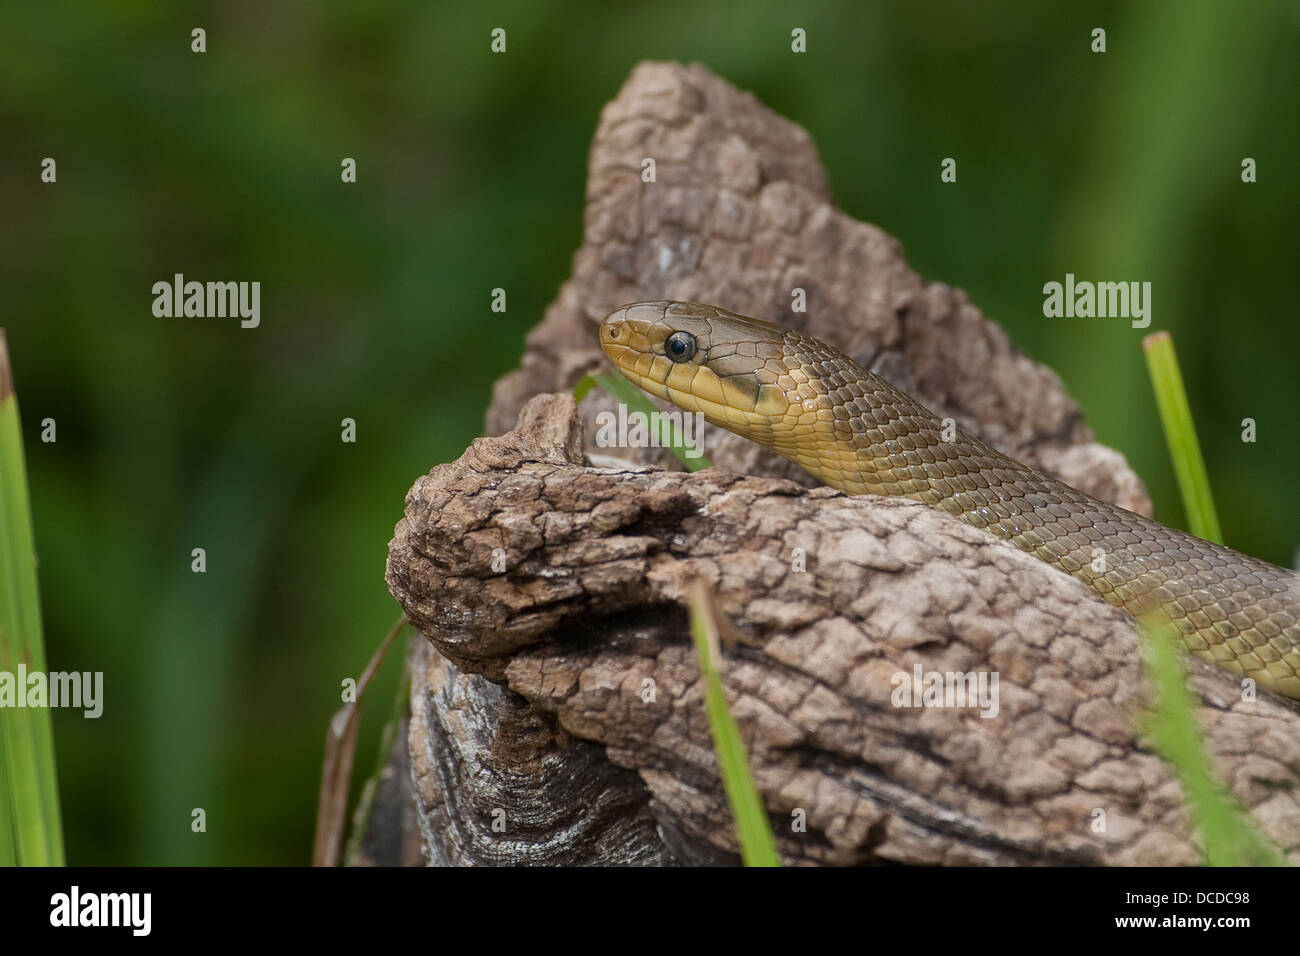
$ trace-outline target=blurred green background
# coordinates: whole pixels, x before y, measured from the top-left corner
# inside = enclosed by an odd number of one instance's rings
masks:
[[[698,61],[810,130],[827,166],[837,204],[899,237],[921,275],[960,286],[1030,354],[1058,370],[1102,440],[1121,449],[1148,483],[1164,522],[1184,525],[1135,330],[1125,320],[1044,319],[1042,284],[1065,277],[1152,281],[1155,327],[1173,331],[1229,545],[1289,565],[1300,536],[1294,477],[1300,470],[1295,299],[1300,12],[1294,2],[993,3],[531,3],[302,3],[25,3],[0,6],[0,244],[4,315],[24,420],[51,668],[105,671],[105,714],[98,722],[54,713],[70,863],[305,863],[309,856],[324,731],[344,678],[357,675],[398,611],[382,582],[386,546],[412,480],[479,434],[492,380],[513,366],[581,240],[586,153],[600,111],[641,58]],[[236,320],[154,318],[151,285],[179,271],[194,279],[262,281],[262,327],[243,331]],[[390,665],[367,704],[358,770],[367,773],[397,676]],[[939,183],[939,160],[958,158],[958,184]],[[490,289],[508,289],[509,313],[489,312]],[[508,54],[489,53],[489,31],[507,28]],[[790,53],[792,27],[808,30],[808,54]],[[191,548],[207,548],[207,574],[190,573]],[[206,28],[208,53],[190,53],[190,29]],[[57,159],[58,184],[39,182],[43,157]],[[340,183],[340,161],[356,157],[359,182]],[[1090,30],[1105,27],[1109,52],[1090,53]],[[40,420],[57,420],[58,443],[39,442]],[[1258,421],[1258,443],[1239,441],[1243,417]],[[357,419],[358,443],[340,442],[342,418]],[[1258,160],[1258,183],[1240,181],[1244,156]],[[207,810],[207,833],[190,832],[192,808]]]

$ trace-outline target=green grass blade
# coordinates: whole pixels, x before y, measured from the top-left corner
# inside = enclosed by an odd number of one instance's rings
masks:
[[[13,825],[14,821],[7,782],[0,779],[0,867],[16,866],[18,861]],[[7,774],[10,770],[5,752],[8,748],[5,743],[6,729],[0,725],[0,758]]]
[[[1181,374],[1170,335],[1164,331],[1145,336],[1143,343],[1148,367],[1171,457],[1187,514],[1191,532],[1200,538],[1222,544],[1222,535]]]
[[[758,793],[750,772],[746,750],[737,725],[728,710],[721,680],[715,661],[718,653],[718,626],[712,601],[704,585],[697,581],[692,587],[690,601],[692,635],[705,683],[706,708],[725,789],[733,811],[742,858],[746,866],[771,867],[781,866],[766,809]]]
[[[1147,651],[1147,674],[1153,693],[1153,705],[1144,725],[1157,751],[1173,768],[1180,782],[1191,819],[1201,831],[1205,861],[1211,866],[1282,865],[1281,855],[1253,826],[1248,816],[1213,777],[1194,717],[1194,700],[1187,688],[1177,649],[1177,634],[1167,620],[1157,614],[1149,616],[1141,625]]]
[[[579,402],[588,394],[594,385],[599,385],[612,396],[627,406],[630,412],[639,412],[647,416],[647,420],[654,421],[648,417],[659,412],[642,391],[622,376],[603,373],[585,376],[575,387],[572,395]],[[693,458],[688,456],[686,446],[679,429],[670,420],[669,425],[671,433],[669,449],[688,471],[692,473],[712,466],[707,456],[701,455]]]
[[[1182,646],[1177,633],[1165,616],[1157,612],[1144,619],[1139,626],[1146,650],[1147,676],[1153,691],[1153,706],[1144,723],[1158,753],[1171,765],[1181,784],[1190,816],[1202,834],[1204,860],[1210,865],[1281,865],[1281,855],[1253,826],[1248,815],[1233,801],[1230,793],[1214,780],[1195,718],[1195,701],[1187,688],[1178,649]],[[1154,332],[1142,341],[1166,438],[1192,532],[1202,538],[1222,544],[1222,536],[1172,339],[1167,332]]]
[[[47,672],[41,625],[34,540],[17,403],[4,334],[0,330],[0,671],[16,677],[21,665],[27,672]],[[6,835],[0,838],[0,861],[28,865],[62,865],[64,859],[56,776],[51,715],[48,708],[0,707],[0,748],[4,771],[0,785],[6,792],[0,803]],[[26,687],[15,686],[16,695],[25,695]]]

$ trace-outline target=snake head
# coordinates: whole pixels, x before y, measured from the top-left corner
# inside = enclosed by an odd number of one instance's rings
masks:
[[[656,301],[627,304],[608,315],[599,327],[602,349],[622,374],[637,386],[690,412],[701,412],[707,421],[769,446],[773,425],[785,418],[792,402],[787,389],[799,383],[781,380],[790,377],[785,363],[787,330],[780,326],[703,305],[671,301]]]

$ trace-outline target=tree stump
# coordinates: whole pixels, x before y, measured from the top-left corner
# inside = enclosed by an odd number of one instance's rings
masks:
[[[787,864],[1176,864],[1199,860],[1177,781],[1137,730],[1147,694],[1133,623],[1080,582],[955,519],[908,500],[848,496],[822,487],[784,459],[716,428],[704,440],[716,468],[688,476],[657,450],[596,448],[592,421],[614,402],[596,389],[578,407],[568,393],[583,374],[606,367],[595,332],[600,318],[628,300],[691,298],[801,328],[829,342],[1004,452],[1096,496],[1150,514],[1144,488],[1117,452],[1097,444],[1055,374],[1019,353],[960,291],[916,277],[893,238],[834,209],[809,135],[698,66],[644,63],[605,110],[591,150],[585,240],[557,300],[531,335],[520,367],[497,383],[484,438],[414,483],[390,547],[387,584],[417,630],[409,734],[393,766],[409,768],[411,813],[372,821],[370,862],[400,862],[417,825],[427,861],[436,864],[684,864],[738,862],[731,817],[716,766],[683,602],[691,579],[704,578],[740,639],[721,661],[724,684]],[[1289,854],[1300,844],[1300,718],[1291,702],[1268,695],[1243,703],[1235,678],[1190,660],[1190,678],[1214,767],[1265,832]],[[996,715],[974,709],[897,706],[897,690],[930,672],[990,672],[1000,681]],[[790,311],[794,288],[806,291],[808,312]],[[641,181],[644,158],[655,159],[655,182]]]

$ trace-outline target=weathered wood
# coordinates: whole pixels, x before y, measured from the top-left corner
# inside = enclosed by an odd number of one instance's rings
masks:
[[[588,840],[573,831],[579,819],[597,836],[644,808],[699,856],[734,850],[729,811],[717,774],[683,607],[688,582],[702,576],[744,641],[725,657],[724,680],[786,860],[813,863],[1190,863],[1196,860],[1176,782],[1135,733],[1145,695],[1138,642],[1129,620],[1082,584],[1001,541],[915,502],[802,488],[786,480],[739,476],[714,469],[690,475],[640,466],[584,468],[576,406],[568,395],[532,399],[510,434],[476,440],[462,458],[416,481],[390,549],[388,584],[412,622],[455,667],[504,684],[450,682],[442,660],[420,684],[410,734],[426,837],[436,859],[525,861],[541,842],[552,859],[580,860]],[[1204,701],[1199,713],[1220,770],[1274,838],[1290,849],[1300,837],[1300,717],[1273,698],[1242,704],[1234,677],[1196,662],[1192,682]],[[920,670],[998,674],[998,713],[987,718],[970,708],[899,708],[892,697],[896,685]],[[562,736],[603,746],[608,765],[635,770],[645,789],[616,775],[588,746],[575,762],[557,761],[549,782],[529,739]],[[651,827],[614,842],[631,859],[668,859]],[[493,836],[486,813],[512,793],[524,800],[507,813],[507,832]],[[518,772],[519,751],[528,751],[527,786],[502,789],[500,775]],[[807,570],[793,570],[796,548],[806,554]],[[795,816],[806,818],[807,833],[790,832]],[[1105,812],[1105,832],[1093,832],[1097,810]]]

